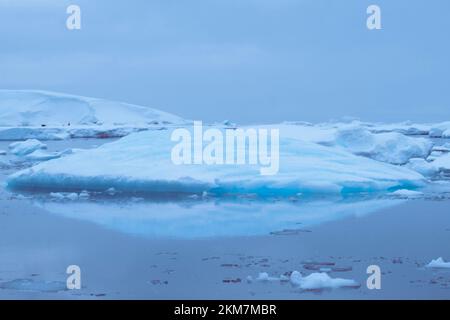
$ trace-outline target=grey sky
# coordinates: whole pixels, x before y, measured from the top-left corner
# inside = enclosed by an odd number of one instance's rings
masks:
[[[73,1],[55,0],[0,0],[0,89],[42,89],[118,100],[155,107],[192,119],[211,121],[229,119],[240,123],[275,122],[286,120],[323,121],[347,116],[376,121],[397,121],[402,120],[427,121],[450,120],[450,18],[450,2],[446,0],[417,1],[313,0],[134,0],[126,1],[84,0]],[[79,4],[82,10],[82,31],[68,31],[65,27],[66,7],[70,4]],[[370,32],[366,27],[366,7],[373,2],[381,6],[383,30]]]

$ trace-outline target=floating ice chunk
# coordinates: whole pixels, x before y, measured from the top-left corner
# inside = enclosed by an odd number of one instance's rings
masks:
[[[58,200],[77,200],[79,197],[80,196],[76,193],[50,193],[50,196]]]
[[[79,194],[79,198],[82,199],[88,199],[90,196],[89,192],[88,192],[85,190],[84,190]]]
[[[24,140],[28,139],[49,140],[63,140],[69,138],[69,134],[66,129],[62,128],[31,127],[0,127],[0,140]]]
[[[258,281],[279,281],[280,279],[281,278],[275,277],[273,277],[269,276],[269,274],[265,272],[261,272],[263,273],[259,273],[258,277],[255,279]]]
[[[448,129],[444,131],[442,135],[442,138],[450,138],[450,129]]]
[[[425,194],[422,192],[411,190],[402,189],[391,193],[391,195],[403,198],[416,198],[421,197]]]
[[[351,127],[338,130],[336,137],[335,144],[343,147],[358,155],[366,156],[376,160],[393,164],[406,164],[410,158],[424,158],[428,156],[433,145],[431,141],[423,138],[412,138],[396,132],[383,133],[373,134],[366,129],[361,127]]]
[[[447,154],[437,158],[433,161],[433,165],[440,171],[450,171],[450,154]]]
[[[26,154],[25,159],[32,161],[45,161],[58,158],[62,155],[60,153],[54,152],[50,153],[42,150],[37,150],[27,155]]]
[[[290,280],[292,284],[299,287],[304,290],[325,289],[330,288],[353,287],[358,286],[358,283],[353,280],[347,279],[336,278],[332,278],[326,273],[313,273],[305,277],[303,277],[299,271],[293,271],[291,275]]]
[[[5,155],[8,153],[4,150],[0,150],[0,155]]]
[[[11,153],[17,156],[24,156],[29,154],[39,149],[46,149],[46,145],[39,141],[40,140],[32,139],[27,139],[29,140],[18,142],[16,142],[9,145],[9,146]]]
[[[40,292],[55,292],[67,290],[66,282],[56,281],[38,281],[30,279],[15,279],[15,280],[3,282],[0,282],[0,289],[13,290],[25,291]]]
[[[425,176],[430,177],[435,176],[438,172],[439,171],[434,164],[431,163],[421,158],[414,158],[409,160],[409,162],[405,165],[410,169],[416,171]]]
[[[442,257],[440,257],[435,260],[433,260],[428,264],[425,266],[428,268],[450,268],[450,262],[445,262]]]
[[[65,189],[95,191],[103,191],[111,187],[120,192],[173,193],[203,194],[203,191],[213,195],[238,194],[255,194],[259,196],[294,196],[299,193],[305,196],[313,194],[342,194],[366,192],[376,192],[402,188],[408,189],[422,186],[425,181],[423,176],[416,172],[403,167],[398,167],[363,157],[357,156],[339,148],[323,146],[315,143],[280,137],[280,169],[277,175],[269,176],[260,176],[260,165],[175,165],[170,158],[172,145],[169,131],[146,131],[133,134],[114,142],[102,145],[98,148],[75,153],[59,159],[51,160],[21,171],[9,177],[7,183],[10,188],[40,188],[60,191]]]
[[[444,122],[437,124],[432,125],[432,126],[429,131],[429,136],[432,137],[437,138],[444,137],[450,130],[450,121],[446,121],[448,122]]]
[[[438,138],[442,137],[444,131],[443,129],[434,127],[435,128],[431,128],[429,132],[429,136],[433,138]]]

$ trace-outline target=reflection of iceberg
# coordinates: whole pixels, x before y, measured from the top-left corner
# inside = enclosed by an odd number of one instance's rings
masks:
[[[271,202],[216,202],[210,201],[198,202],[162,203],[148,202],[126,203],[72,202],[68,205],[63,202],[39,202],[40,206],[52,213],[76,219],[90,221],[108,228],[129,234],[153,237],[195,238],[202,237],[229,236],[266,235],[273,231],[296,228],[301,229],[314,225],[346,217],[362,215],[401,203],[401,200],[368,199],[350,200],[339,199],[335,200],[319,200],[296,203],[283,201]]]

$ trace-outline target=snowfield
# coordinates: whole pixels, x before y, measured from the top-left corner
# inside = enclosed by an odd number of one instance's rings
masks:
[[[104,191],[111,188],[121,192],[164,193],[178,193],[201,194],[205,192],[217,195],[256,194],[260,196],[290,196],[318,194],[342,194],[366,192],[394,191],[398,189],[413,189],[425,185],[425,179],[421,174],[406,168],[376,161],[365,157],[355,155],[341,148],[325,146],[306,141],[284,137],[281,132],[280,143],[280,172],[273,176],[261,176],[258,165],[174,165],[171,159],[171,149],[174,144],[170,139],[171,130],[162,131],[148,131],[132,134],[117,141],[106,144],[96,149],[80,151],[62,158],[48,161],[18,172],[9,177],[7,182],[10,189],[39,189],[60,191],[73,190]]]

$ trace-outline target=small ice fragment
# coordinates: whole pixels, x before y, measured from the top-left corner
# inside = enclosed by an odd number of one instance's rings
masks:
[[[81,199],[85,199],[89,198],[90,195],[89,194],[86,190],[84,190],[79,194],[79,198]]]
[[[445,262],[442,257],[440,257],[436,259],[431,261],[430,263],[425,266],[428,268],[450,268],[450,262]]]
[[[4,150],[0,150],[0,155],[5,155],[8,153]]]
[[[111,195],[115,195],[116,193],[116,189],[112,187],[106,190],[107,195],[108,194]]]
[[[17,156],[24,156],[34,152],[35,151],[41,149],[45,149],[48,147],[37,139],[28,139],[28,140],[17,142],[11,143],[9,146],[11,153]]]
[[[392,194],[390,195],[397,196],[403,198],[417,198],[423,196],[423,192],[411,190],[403,189],[390,193]]]
[[[255,279],[258,281],[263,281],[265,282],[270,281],[279,281],[280,279],[280,278],[268,276],[270,275],[266,272],[261,272],[263,273],[259,273],[258,277]]]
[[[337,288],[344,287],[352,287],[359,285],[355,281],[350,279],[332,278],[326,273],[313,273],[305,277],[303,277],[299,271],[293,271],[290,279],[292,284],[297,286],[303,289],[309,290],[314,289]]]

